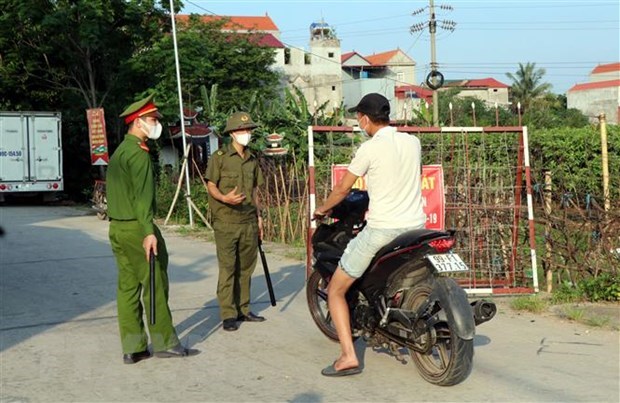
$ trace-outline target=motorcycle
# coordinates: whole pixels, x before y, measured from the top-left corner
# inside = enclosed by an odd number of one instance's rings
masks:
[[[353,283],[346,296],[350,312],[353,341],[362,337],[370,347],[387,350],[401,362],[406,363],[405,354],[408,352],[420,375],[430,383],[443,386],[455,385],[465,380],[470,374],[473,364],[475,326],[492,319],[496,312],[495,303],[483,300],[469,302],[465,291],[447,274],[468,271],[468,267],[459,256],[451,251],[455,244],[454,232],[417,229],[402,234],[378,251],[363,275]],[[327,308],[328,284],[348,243],[365,225],[365,215],[369,201],[367,191],[352,190],[342,202],[331,210],[332,224],[321,223],[312,236],[313,256],[313,271],[307,280],[306,295],[311,316],[321,332],[334,342],[339,340]]]

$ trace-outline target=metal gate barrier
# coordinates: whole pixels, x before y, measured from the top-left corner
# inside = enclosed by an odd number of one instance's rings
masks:
[[[529,158],[527,127],[424,127],[398,126],[397,130],[416,135],[422,143],[422,160],[424,165],[442,165],[444,174],[445,228],[455,230],[457,243],[454,251],[460,255],[471,269],[466,275],[454,275],[469,294],[514,294],[538,292],[538,286],[532,192]],[[338,126],[308,126],[309,217],[315,209],[317,199],[324,200],[331,189],[331,165],[349,163],[362,138],[352,127]],[[316,227],[315,221],[309,221],[308,226],[306,271],[310,274],[312,250],[310,239]]]

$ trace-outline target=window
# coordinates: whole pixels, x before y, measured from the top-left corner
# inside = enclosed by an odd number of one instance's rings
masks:
[[[307,53],[305,53],[304,56],[304,64],[309,65],[311,64],[311,54]]]
[[[284,51],[284,64],[287,65],[291,63],[291,52],[290,48],[285,48]]]
[[[329,58],[333,58],[334,56],[334,52],[329,52],[328,55]]]
[[[402,82],[404,82],[405,78],[405,76],[404,72],[398,72],[396,77],[397,81]]]
[[[336,86],[332,86],[332,91],[336,91]]]

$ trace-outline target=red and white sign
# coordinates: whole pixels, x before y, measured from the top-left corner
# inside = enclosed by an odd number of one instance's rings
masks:
[[[108,165],[109,159],[104,112],[103,108],[98,108],[94,109],[86,109],[89,131],[90,151],[91,157],[91,165]]]
[[[426,215],[426,228],[436,230],[444,230],[445,220],[445,208],[444,187],[443,170],[441,165],[424,165],[422,168],[422,189],[421,189],[423,205],[423,209]]]
[[[422,193],[423,209],[426,215],[426,229],[443,230],[445,223],[445,205],[443,175],[443,170],[441,165],[424,165],[422,169]],[[332,189],[344,176],[347,170],[348,165],[344,164],[332,165]],[[354,189],[366,190],[366,185],[364,177],[360,177],[353,186]]]

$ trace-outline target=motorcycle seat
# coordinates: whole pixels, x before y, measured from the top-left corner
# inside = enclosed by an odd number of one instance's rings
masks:
[[[452,235],[448,232],[425,229],[417,229],[415,230],[407,231],[399,236],[391,242],[380,249],[375,255],[370,265],[370,268],[380,258],[387,254],[400,249],[423,244],[431,240],[440,238],[449,237]]]

